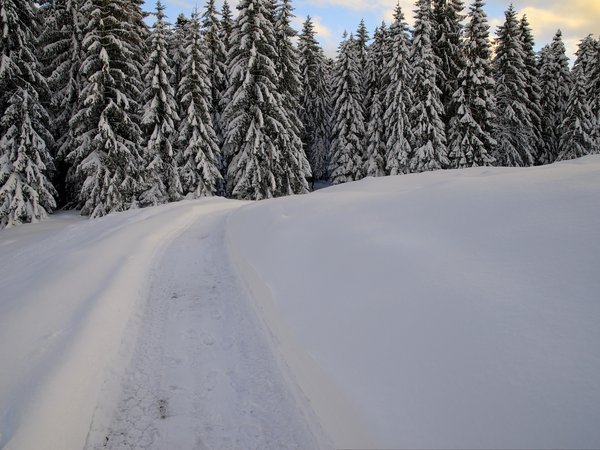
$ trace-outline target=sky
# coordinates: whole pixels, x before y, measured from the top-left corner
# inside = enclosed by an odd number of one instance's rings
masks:
[[[557,29],[561,28],[568,55],[573,58],[578,42],[589,34],[600,35],[600,0],[487,0],[486,11],[490,20],[492,37],[497,27],[503,22],[504,12],[512,2],[519,14],[526,14],[533,29],[537,49],[550,42]],[[392,18],[393,9],[398,1],[402,7],[408,22],[412,25],[415,0],[294,0],[293,4],[296,16],[294,26],[299,31],[303,22],[308,14],[312,17],[320,40],[328,56],[334,57],[344,31],[352,32],[356,29],[361,19],[364,19],[371,35],[376,27],[384,20],[389,24]],[[180,12],[189,15],[196,7],[203,10],[206,0],[163,0],[167,7],[167,13],[172,23]],[[153,10],[153,0],[146,0],[146,10]],[[233,8],[237,0],[229,0]],[[466,0],[464,4],[469,5],[471,0]],[[220,9],[222,1],[217,0]]]

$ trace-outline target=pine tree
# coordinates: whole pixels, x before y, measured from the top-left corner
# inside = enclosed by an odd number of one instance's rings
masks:
[[[225,45],[222,40],[223,35],[221,22],[220,22],[214,0],[208,0],[205,11],[202,17],[202,21],[203,35],[207,51],[206,60],[207,58],[211,84],[211,99],[212,120],[217,138],[217,142],[220,148],[223,142],[223,124],[222,117],[224,104],[223,103],[223,96],[227,88],[226,75],[227,50]],[[222,169],[222,162],[219,163]]]
[[[416,18],[411,57],[414,74],[413,82],[414,102],[411,111],[411,120],[413,128],[413,144],[414,154],[410,164],[411,171],[418,172],[441,169],[448,167],[449,163],[447,155],[445,128],[443,121],[444,111],[441,101],[441,92],[437,86],[437,70],[431,42],[432,31],[431,18],[432,13],[430,0],[418,0],[417,5]]]
[[[327,172],[329,161],[331,105],[330,100],[330,92],[327,77],[327,64],[323,51],[315,37],[314,24],[309,16],[304,23],[302,32],[299,38],[299,65],[301,69],[302,90],[300,116],[304,130],[302,138],[306,154],[312,170],[313,180],[326,180]]]
[[[66,180],[68,176],[69,167],[65,160],[66,155],[70,153],[73,148],[73,141],[69,127],[69,122],[75,111],[81,89],[80,71],[82,60],[82,22],[80,0],[55,0],[49,7],[49,16],[39,40],[41,48],[41,60],[51,94],[49,109],[51,117],[51,130],[55,139],[55,145],[51,152],[55,160],[56,172],[54,181],[62,204],[66,204],[76,201],[77,192],[66,192]]]
[[[184,45],[187,56],[182,68],[182,77],[178,91],[178,96],[181,100],[184,113],[180,123],[177,145],[178,149],[177,156],[181,183],[184,197],[195,198],[216,195],[222,190],[223,180],[218,165],[220,150],[217,143],[217,138],[212,124],[211,103],[211,83],[208,71],[208,63],[206,59],[206,48],[200,32],[200,23],[195,13],[186,26],[185,40]]]
[[[282,155],[281,163],[282,179],[279,195],[286,195],[308,193],[307,179],[312,177],[310,166],[304,150],[301,137],[303,132],[302,123],[298,115],[300,108],[300,99],[302,92],[302,86],[300,78],[299,53],[291,41],[298,35],[291,27],[291,21],[294,16],[290,0],[282,0],[277,9],[275,29],[277,48],[276,68],[279,80],[278,89],[282,96],[282,103],[289,125],[287,133],[283,134],[281,143]]]
[[[339,184],[354,181],[361,178],[363,165],[362,146],[365,133],[364,111],[362,102],[360,78],[358,68],[358,60],[355,49],[357,45],[351,35],[349,39],[344,35],[344,40],[340,45],[337,62],[334,71],[335,88],[334,97],[334,107],[332,117],[332,158],[330,164],[330,176],[333,184]]]
[[[367,127],[366,140],[367,145],[365,166],[364,171],[367,176],[377,177],[386,176],[386,157],[387,149],[385,123],[385,94],[389,81],[385,69],[387,65],[387,26],[383,23],[375,32],[373,42],[369,49],[368,58],[368,102],[369,107],[368,114],[369,118]]]
[[[49,119],[47,113],[40,100],[40,93],[44,93],[47,86],[40,72],[40,65],[35,53],[35,36],[37,29],[34,6],[27,0],[3,0],[0,4],[0,201],[0,229],[20,224],[42,220],[56,206],[54,197],[55,191],[48,178],[53,168],[53,164],[49,149],[54,143],[48,128]]]
[[[228,59],[228,76],[230,85],[226,97],[231,100],[224,111],[227,124],[225,136],[225,148],[231,159],[227,174],[227,190],[230,195],[239,199],[262,199],[274,197],[282,190],[283,183],[281,169],[283,163],[281,143],[290,128],[290,124],[283,105],[283,97],[279,91],[279,82],[275,62],[277,55],[273,8],[272,0],[242,0],[238,5],[238,14],[231,36],[231,47]]]
[[[487,17],[483,9],[484,0],[475,0],[470,8],[469,21],[465,30],[464,55],[465,64],[458,76],[458,87],[452,99],[452,109],[457,113],[451,120],[449,128],[449,145],[450,157],[453,167],[460,168],[491,165],[496,160],[491,156],[496,143],[493,136],[494,111],[495,107],[493,95],[494,89],[494,82],[491,71],[489,32],[489,27]]]
[[[172,146],[172,141],[175,131],[175,125],[179,120],[174,95],[174,91],[171,81],[173,74],[171,68],[172,62],[167,51],[167,24],[165,20],[164,7],[159,0],[156,5],[156,20],[153,26],[153,32],[150,37],[149,47],[151,52],[144,70],[145,87],[144,96],[145,103],[142,121],[143,130],[148,138],[145,144],[144,157],[147,165],[145,178],[146,188],[141,198],[142,203],[146,205],[155,205],[181,199],[182,188]]]
[[[412,157],[411,141],[413,140],[409,113],[413,103],[412,80],[412,69],[409,59],[409,49],[408,26],[405,21],[401,7],[397,5],[394,14],[394,19],[389,32],[389,46],[391,50],[391,56],[387,63],[386,71],[386,78],[389,82],[385,95],[386,110],[384,115],[387,147],[386,164],[387,173],[394,175],[410,172],[410,161]]]
[[[561,128],[563,132],[561,136],[558,160],[574,159],[595,152],[595,136],[598,126],[598,122],[592,111],[590,93],[591,81],[589,77],[591,68],[595,62],[597,50],[595,40],[589,36],[580,42],[577,56],[572,73],[572,85],[563,122]]]
[[[541,108],[543,113],[542,122],[542,127],[544,142],[544,150],[540,158],[540,162],[546,164],[554,162],[558,156],[562,131],[561,126],[563,122],[570,92],[570,74],[568,60],[562,38],[562,32],[558,30],[551,44],[543,53],[540,58],[541,102]]]
[[[529,100],[527,92],[527,83],[525,61],[525,56],[521,43],[521,35],[515,11],[511,5],[505,13],[505,23],[498,28],[498,33],[494,63],[496,90],[495,88],[497,125],[495,138],[497,143],[494,155],[499,165],[506,166],[530,166],[534,163],[535,151],[532,121],[528,106]]]
[[[142,79],[139,69],[139,54],[143,58],[144,47],[137,17],[133,14],[137,5],[126,0],[86,0],[82,13],[89,19],[84,30],[83,48],[84,60],[81,67],[82,89],[76,112],[70,121],[75,147],[67,157],[75,168],[75,176],[71,181],[78,192],[82,214],[93,218],[137,206],[137,198],[142,186],[141,133],[138,122],[139,106],[135,100],[141,98]]]
[[[443,121],[448,126],[450,119],[456,115],[457,111],[453,109],[452,97],[458,88],[458,76],[464,65],[462,45],[461,39],[463,30],[462,24],[464,5],[462,0],[433,0],[433,20],[432,25],[433,29],[432,44],[433,50],[436,57],[436,64],[438,68],[437,85],[441,93],[441,102],[444,109]]]
[[[531,144],[535,161],[540,163],[540,158],[543,153],[542,120],[541,99],[541,87],[539,81],[539,73],[536,55],[534,49],[535,44],[530,26],[526,16],[524,15],[521,20],[519,26],[520,35],[522,48],[524,53],[524,57],[526,86],[526,90],[528,101],[527,106],[532,126],[532,140]]]

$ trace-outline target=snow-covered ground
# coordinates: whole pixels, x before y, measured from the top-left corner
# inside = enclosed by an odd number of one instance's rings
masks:
[[[220,199],[189,201],[86,221],[70,213],[56,214],[48,222],[0,231],[0,448],[18,449],[141,448],[294,448],[361,447],[596,448],[600,446],[600,231],[600,156],[526,170],[481,168],[376,179],[321,190],[311,195],[248,204]]]

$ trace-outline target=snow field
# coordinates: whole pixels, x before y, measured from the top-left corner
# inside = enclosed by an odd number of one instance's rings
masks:
[[[296,379],[337,448],[597,448],[600,442],[597,424],[600,417],[600,296],[600,157],[589,157],[576,161],[529,169],[480,168],[374,179],[326,189],[312,195],[260,203],[234,211],[229,221],[229,241],[240,272],[252,287]],[[331,416],[346,419],[346,412],[355,411],[351,427],[336,422]]]
[[[0,232],[0,447],[9,449],[320,448],[597,448],[600,442],[597,424],[600,417],[600,278],[600,156],[529,169],[479,168],[364,180],[310,194],[249,204],[221,199],[182,202],[84,221],[71,214],[57,214],[47,221]]]

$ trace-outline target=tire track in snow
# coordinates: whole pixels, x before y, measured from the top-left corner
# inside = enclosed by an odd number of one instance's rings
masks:
[[[118,399],[113,406],[107,394],[107,404],[101,405],[88,437],[88,449],[244,449],[317,448],[318,444],[300,408],[296,403],[281,373],[247,293],[241,288],[228,260],[224,237],[225,219],[230,210],[224,210],[204,216],[171,244],[154,270],[147,308],[140,320],[140,326],[130,367],[123,378]]]

